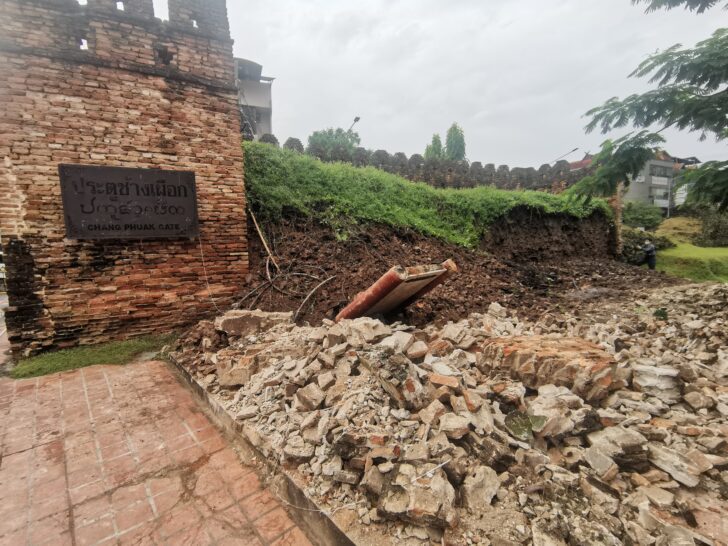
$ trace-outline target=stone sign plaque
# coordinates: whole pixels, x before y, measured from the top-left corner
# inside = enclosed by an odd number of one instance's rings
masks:
[[[64,164],[59,166],[61,189],[67,237],[73,239],[137,239],[194,237],[198,235],[198,223],[195,178],[195,172]]]

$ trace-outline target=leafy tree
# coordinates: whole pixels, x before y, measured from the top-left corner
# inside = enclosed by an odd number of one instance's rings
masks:
[[[349,161],[353,157],[355,148],[360,144],[360,139],[359,134],[351,130],[345,130],[341,128],[328,128],[328,129],[316,131],[308,137],[307,153],[324,161]]]
[[[464,161],[466,158],[466,146],[464,133],[462,129],[457,123],[453,123],[451,127],[449,128],[446,136],[445,155],[446,158],[453,161]]]
[[[633,4],[648,3],[647,13],[661,9],[671,9],[682,6],[691,11],[696,11],[697,13],[701,13],[710,8],[722,2],[720,0],[632,0]]]
[[[371,157],[371,165],[377,168],[384,170],[389,170],[391,162],[391,155],[386,151],[381,149],[374,152]]]
[[[655,229],[662,223],[663,219],[662,209],[659,207],[638,202],[627,202],[623,209],[622,221],[626,225],[633,228],[643,228],[647,230],[651,230]]]
[[[354,150],[352,158],[352,162],[355,166],[362,167],[367,166],[370,161],[371,152],[363,147],[358,147]]]
[[[439,160],[444,159],[445,156],[440,135],[435,133],[432,138],[431,144],[427,146],[424,155],[424,160]]]
[[[260,142],[273,145],[277,147],[279,146],[279,142],[277,138],[273,134],[265,133],[267,134],[263,134],[260,138]]]
[[[628,185],[631,179],[639,174],[648,160],[654,157],[656,151],[654,147],[665,140],[660,135],[644,131],[634,135],[628,135],[615,141],[608,140],[604,142],[600,151],[592,159],[591,172],[569,189],[570,193],[584,198],[587,204],[593,196],[613,196],[609,203],[614,213],[615,225],[615,251],[617,255],[622,255],[623,251],[622,222],[622,188]]]
[[[392,165],[395,173],[402,176],[406,175],[407,171],[408,163],[408,159],[406,155],[402,152],[396,152],[392,158]]]
[[[290,137],[284,142],[283,148],[294,151],[300,153],[304,153],[304,148],[302,143],[299,138]]]
[[[615,194],[621,184],[628,186],[631,179],[639,174],[647,161],[654,157],[657,144],[664,142],[663,138],[658,134],[642,131],[637,134],[631,134],[614,141],[608,140],[603,143],[600,151],[592,159],[592,172],[583,178],[569,190],[572,194],[583,197],[587,201],[596,196],[601,197],[611,196]]]
[[[649,77],[650,82],[656,84],[656,88],[643,94],[634,94],[623,99],[613,98],[586,113],[592,118],[587,127],[588,133],[598,127],[605,133],[613,129],[631,125],[642,129],[656,125],[663,126],[658,132],[670,127],[699,132],[702,140],[710,134],[720,141],[728,138],[728,88],[728,28],[717,29],[714,34],[691,49],[676,45],[648,57],[630,76],[635,77]],[[682,181],[688,185],[688,198],[691,202],[717,205],[722,212],[728,209],[728,161],[711,161],[688,173]],[[681,6],[699,13],[721,2],[713,0],[633,0],[633,3],[648,3],[648,11],[663,8],[669,9]],[[628,146],[633,148],[647,137],[643,131],[630,138],[636,139]],[[645,154],[646,160],[652,156]]]

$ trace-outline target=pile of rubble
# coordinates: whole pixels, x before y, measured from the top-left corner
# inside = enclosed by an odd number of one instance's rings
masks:
[[[663,288],[626,310],[598,308],[581,316],[548,314],[535,323],[521,322],[495,302],[488,311],[442,327],[420,329],[363,318],[313,326],[295,326],[289,313],[230,311],[213,322],[202,322],[181,339],[173,356],[239,421],[248,440],[302,483],[306,494],[340,523],[380,527],[394,542],[466,544],[727,544],[728,501],[728,285]]]

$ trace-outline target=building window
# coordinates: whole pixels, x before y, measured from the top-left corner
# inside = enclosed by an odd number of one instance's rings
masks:
[[[124,4],[125,3],[121,1],[117,1],[116,4],[116,5],[117,10],[124,11],[125,9]]]
[[[83,38],[79,38],[78,43],[79,49],[85,51],[87,51],[89,48],[87,39]]]

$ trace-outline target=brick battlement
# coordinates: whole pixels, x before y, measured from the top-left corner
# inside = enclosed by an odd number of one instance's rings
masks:
[[[16,54],[27,54],[78,63],[117,68],[212,86],[233,89],[235,85],[233,60],[229,53],[232,46],[224,2],[195,0],[170,1],[170,21],[163,21],[154,17],[151,0],[137,0],[124,3],[124,10],[117,9],[115,1],[101,0],[89,0],[88,5],[81,5],[74,0],[26,0],[22,2],[2,2],[3,9],[0,15],[0,26],[4,31],[0,39],[0,50]]]
[[[7,318],[10,341],[17,354],[173,329],[215,312],[215,306],[227,307],[245,283],[248,267],[242,153],[232,50],[224,0],[169,0],[169,22],[155,18],[151,0],[126,0],[122,12],[113,0],[91,0],[83,7],[74,0],[0,0],[0,109],[0,232],[7,262],[10,309]],[[58,173],[60,163],[188,170],[196,172],[200,239],[82,241],[66,239]]]

